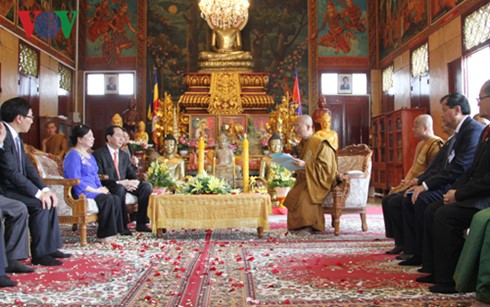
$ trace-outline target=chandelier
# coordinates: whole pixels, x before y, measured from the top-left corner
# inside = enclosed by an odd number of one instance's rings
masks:
[[[249,0],[200,0],[199,5],[201,12],[201,17],[206,20],[211,28],[218,28],[222,29],[237,28],[242,29],[245,25],[248,19]]]

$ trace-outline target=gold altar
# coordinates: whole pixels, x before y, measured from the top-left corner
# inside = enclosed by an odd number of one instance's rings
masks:
[[[274,105],[274,101],[272,97],[266,93],[266,87],[269,81],[269,77],[267,73],[253,72],[215,72],[211,73],[201,72],[194,72],[186,73],[184,79],[184,83],[189,89],[180,97],[179,104],[188,113],[221,114],[249,114],[253,113],[262,114],[267,114],[269,109]]]
[[[200,229],[217,228],[242,227],[252,227],[257,228],[259,238],[262,237],[264,229],[269,229],[268,215],[272,213],[270,195],[260,194],[245,193],[236,195],[201,195],[173,194],[151,195],[148,210],[148,216],[151,221],[153,231],[159,238],[163,236],[162,229],[171,228],[196,228]]]

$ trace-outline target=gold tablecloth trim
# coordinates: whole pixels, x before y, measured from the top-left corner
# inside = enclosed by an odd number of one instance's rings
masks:
[[[148,209],[148,215],[151,221],[153,233],[160,228],[197,228],[201,229],[216,228],[243,227],[262,227],[269,230],[268,215],[272,212],[270,196],[263,194],[216,195],[179,195],[151,195]]]

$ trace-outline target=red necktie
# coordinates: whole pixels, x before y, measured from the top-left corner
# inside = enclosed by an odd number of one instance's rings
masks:
[[[490,125],[487,125],[482,134],[481,142],[484,142],[486,139],[489,133],[490,129]]]
[[[117,179],[120,179],[120,175],[118,165],[118,158],[117,154],[118,155],[117,151],[114,151],[114,163],[117,175]]]

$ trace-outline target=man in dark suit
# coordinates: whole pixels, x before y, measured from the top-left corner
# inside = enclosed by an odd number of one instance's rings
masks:
[[[0,187],[3,191],[3,196],[20,201],[26,206],[29,213],[29,226],[31,238],[31,249],[32,263],[48,266],[62,265],[61,261],[54,258],[66,258],[72,255],[58,251],[62,244],[56,209],[57,198],[44,183],[34,167],[26,156],[19,134],[28,132],[34,120],[30,103],[19,97],[5,101],[0,109],[0,114],[6,128],[6,135],[3,145],[3,151],[0,157]]]
[[[386,254],[399,254],[404,251],[403,234],[403,226],[402,205],[405,194],[408,189],[388,195],[382,201],[383,214],[385,225],[386,236],[395,240],[395,247],[392,249],[386,252]],[[443,168],[447,166],[444,162],[447,160],[449,147],[453,147],[454,140],[453,135],[454,129],[448,127],[444,125],[442,126],[443,132],[449,136],[448,140],[442,147],[424,172],[410,182],[411,186],[420,185],[425,179],[438,173]],[[406,260],[412,256],[408,253],[397,256],[397,259],[402,260]]]
[[[120,150],[124,143],[124,133],[122,128],[118,126],[109,126],[105,132],[106,145],[98,149],[94,152],[94,156],[97,162],[99,169],[99,173],[108,175],[109,179],[102,181],[102,184],[108,188],[110,192],[120,197],[122,201],[123,219],[126,226],[129,222],[125,200],[127,192],[138,196],[138,213],[136,223],[137,223],[136,230],[142,232],[151,232],[150,228],[145,225],[149,222],[147,214],[147,209],[150,195],[152,192],[152,187],[150,183],[138,180],[137,174],[129,156],[125,151]]]
[[[404,197],[402,206],[404,245],[405,252],[409,254],[413,254],[413,257],[400,263],[400,265],[420,265],[422,261],[423,233],[424,229],[424,211],[432,202],[442,199],[443,195],[458,178],[469,169],[473,160],[480,135],[483,127],[469,116],[471,111],[469,103],[465,96],[458,93],[453,93],[445,96],[441,100],[443,125],[447,126],[454,129],[454,143],[452,147],[448,149],[448,157],[444,162],[445,166],[438,173],[426,178],[419,178],[421,184],[409,189],[413,194]]]
[[[424,214],[423,269],[432,274],[416,279],[420,282],[436,283],[428,289],[436,293],[456,293],[453,276],[464,242],[464,230],[469,227],[473,216],[480,210],[490,207],[490,141],[489,134],[490,126],[486,126],[481,134],[473,162],[468,170],[452,185],[450,190],[443,195],[443,199],[437,201],[428,206]],[[480,113],[486,118],[490,119],[490,79],[481,88],[479,98]]]
[[[6,287],[15,286],[17,283],[11,280],[5,273],[27,273],[32,272],[35,270],[22,264],[18,260],[28,258],[28,244],[27,229],[28,213],[25,205],[15,200],[4,197],[0,188],[0,223],[3,222],[0,226],[0,287]],[[6,136],[6,128],[0,121],[0,157],[4,153],[4,140]],[[4,228],[6,234],[4,237]]]

